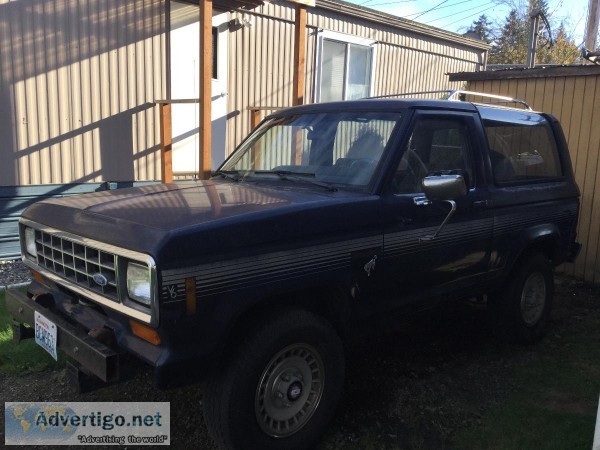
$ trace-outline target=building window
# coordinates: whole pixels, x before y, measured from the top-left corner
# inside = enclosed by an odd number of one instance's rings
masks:
[[[322,102],[357,99],[371,96],[372,87],[375,49],[373,45],[375,42],[337,33],[323,32],[319,39],[320,51],[320,61],[316,87],[317,101]]]

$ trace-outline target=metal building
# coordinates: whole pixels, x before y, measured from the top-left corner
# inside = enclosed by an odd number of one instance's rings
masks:
[[[290,106],[299,101],[306,103],[410,91],[448,88],[462,85],[449,82],[446,73],[484,70],[488,46],[482,42],[337,0],[318,0],[314,6],[279,0],[264,3],[256,0],[239,0],[187,2],[163,0],[0,0],[0,258],[17,257],[16,220],[24,207],[42,196],[66,195],[165,179],[165,172],[172,169],[173,175],[206,174],[226,157],[250,129],[252,120],[270,109]],[[210,142],[209,156],[202,156],[201,142]],[[164,145],[172,141],[166,166]],[[171,121],[162,127],[167,110]],[[305,16],[298,27],[299,12]]]

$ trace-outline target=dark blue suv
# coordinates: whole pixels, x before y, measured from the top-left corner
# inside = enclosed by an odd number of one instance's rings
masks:
[[[504,339],[530,344],[542,336],[550,313],[553,293],[553,267],[575,258],[580,246],[575,242],[579,197],[563,133],[555,117],[525,109],[440,100],[369,99],[339,103],[307,105],[280,111],[266,118],[208,181],[156,185],[39,202],[26,210],[20,222],[24,261],[36,276],[26,295],[12,291],[7,297],[8,309],[16,319],[15,336],[25,338],[31,330],[55,324],[58,332],[39,341],[52,354],[58,347],[70,356],[75,368],[106,381],[117,381],[122,353],[133,355],[154,367],[158,385],[164,386],[180,375],[208,378],[204,404],[207,425],[217,443],[228,448],[291,449],[313,446],[332,417],[344,383],[344,340],[387,319],[429,308],[441,302],[474,297],[487,301],[492,331]]]

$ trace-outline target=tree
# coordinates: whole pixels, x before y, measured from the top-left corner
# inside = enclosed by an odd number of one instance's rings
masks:
[[[516,3],[510,0],[503,3],[513,6],[503,25],[497,33],[498,37],[491,42],[492,46],[489,56],[488,62],[492,64],[503,64],[524,65],[526,61],[530,29],[530,12],[538,8],[548,17],[548,5],[546,0],[530,0],[526,3],[522,2]],[[566,30],[563,22],[557,29],[552,25],[551,17],[549,18],[551,27],[553,28],[554,46],[549,47],[550,31],[544,26],[538,36],[538,45],[536,53],[536,64],[569,64],[581,62],[580,52],[575,43]]]
[[[488,43],[488,44],[492,42],[492,31],[491,27],[492,23],[484,13],[476,20],[472,24],[467,31],[467,33],[475,33],[479,35],[484,42]]]
[[[546,59],[540,62],[545,63],[551,63],[570,64],[581,63],[581,51],[577,46],[573,38],[569,36],[565,28],[564,23],[561,23],[556,33],[554,45],[547,53],[548,54],[542,56]]]
[[[527,47],[527,28],[517,10],[513,9],[506,18],[504,24],[499,33],[498,37],[493,44],[490,52],[488,62],[492,64],[522,64],[526,61]]]

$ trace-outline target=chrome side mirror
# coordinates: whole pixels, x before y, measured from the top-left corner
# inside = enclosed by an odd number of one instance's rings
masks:
[[[424,178],[422,183],[424,192],[427,198],[432,201],[443,201],[447,202],[451,205],[451,209],[439,227],[433,235],[427,235],[420,238],[419,242],[426,242],[434,240],[439,234],[456,211],[456,200],[466,195],[467,190],[465,181],[463,175],[432,175]]]
[[[466,184],[463,176],[453,174],[451,175],[434,175],[425,177],[422,182],[423,190],[427,198],[433,201],[446,201],[455,200],[466,195],[467,191]]]

